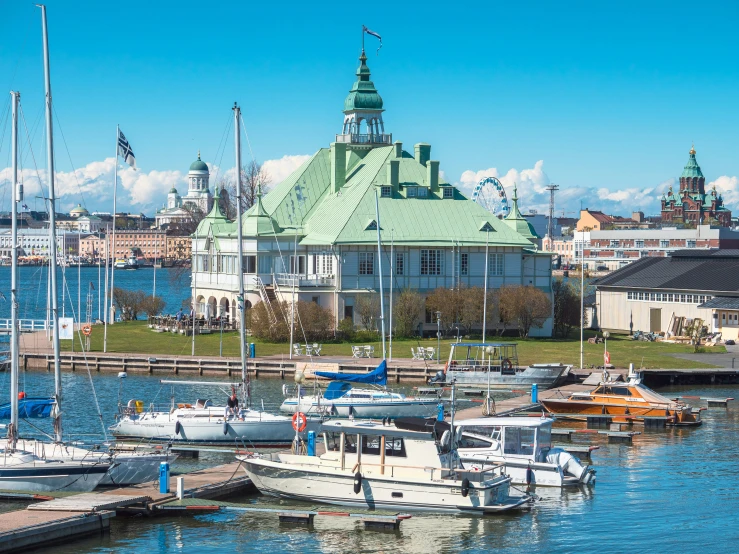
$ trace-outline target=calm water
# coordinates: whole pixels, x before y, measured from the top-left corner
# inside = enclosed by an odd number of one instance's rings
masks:
[[[60,314],[71,317],[78,312],[78,284],[81,283],[81,313],[85,320],[87,297],[92,282],[92,296],[93,318],[99,318],[99,297],[101,308],[104,301],[105,271],[101,270],[98,282],[98,267],[80,267],[78,280],[78,267],[68,267],[63,270],[58,268],[59,298]],[[46,319],[47,283],[48,268],[40,266],[20,266],[19,271],[19,317],[23,319]],[[171,268],[161,268],[156,270],[156,294],[166,301],[165,313],[176,313],[184,300],[190,298],[190,270],[179,270]],[[133,290],[142,290],[150,295],[153,291],[154,268],[147,267],[136,270],[115,270],[115,287]],[[0,290],[6,296],[7,301],[0,300],[0,318],[10,318],[10,267],[0,265]]]
[[[611,445],[599,438],[594,442],[601,446],[592,459],[598,470],[598,483],[592,490],[546,491],[532,512],[488,518],[417,515],[403,523],[398,533],[365,532],[358,521],[345,518],[316,518],[315,530],[279,526],[274,515],[227,512],[191,517],[165,518],[116,518],[110,534],[47,549],[56,553],[103,552],[311,552],[501,552],[510,553],[596,551],[605,552],[687,552],[732,550],[739,539],[737,483],[739,479],[737,435],[739,431],[739,404],[735,402],[729,409],[714,409],[704,412],[704,425],[697,429],[672,429],[648,432],[636,438],[633,445]],[[65,429],[71,433],[100,433],[88,376],[82,372],[63,374],[65,395]],[[161,386],[156,377],[131,375],[123,382],[124,401],[134,396],[146,401],[167,402],[171,388]],[[93,378],[106,425],[112,423],[120,384],[115,376],[94,374]],[[253,385],[255,399],[264,398],[268,408],[275,408],[281,397],[281,380],[259,380]],[[29,394],[48,394],[52,389],[51,374],[30,372],[21,376],[23,387]],[[669,389],[674,394],[739,397],[739,387]],[[219,398],[224,394],[210,387],[185,386],[177,388],[178,399],[191,400],[197,397]],[[173,469],[182,471],[230,460],[228,454],[204,454],[199,460],[178,462]],[[306,508],[305,504],[283,502],[254,495],[237,501],[264,507],[285,506]],[[0,375],[0,390],[7,391],[7,377]],[[0,505],[0,510],[18,504]]]

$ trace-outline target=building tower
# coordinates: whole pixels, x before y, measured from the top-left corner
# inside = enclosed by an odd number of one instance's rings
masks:
[[[167,198],[167,209],[173,209],[177,208],[181,206],[181,198],[177,191],[176,187],[172,187],[169,192]]]
[[[190,166],[188,174],[188,192],[183,200],[183,204],[190,204],[197,207],[205,214],[209,213],[212,207],[213,202],[213,198],[209,188],[209,170],[207,164],[201,160],[200,151],[198,151],[198,158]]]
[[[699,193],[704,196],[705,192],[705,178],[702,173],[701,169],[696,160],[696,152],[693,145],[689,153],[689,159],[680,177],[680,194],[683,195]]]
[[[357,78],[345,100],[344,107],[344,117],[342,134],[336,136],[336,142],[355,144],[392,144],[392,134],[385,134],[384,123],[382,118],[383,106],[383,101],[370,78],[370,71],[366,63],[367,58],[363,49],[359,58],[360,65],[356,72]]]

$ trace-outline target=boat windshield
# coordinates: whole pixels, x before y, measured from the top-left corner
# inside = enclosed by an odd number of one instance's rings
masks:
[[[458,343],[452,345],[447,369],[454,371],[483,370],[500,371],[512,370],[518,366],[517,345],[513,343]]]
[[[551,449],[552,444],[551,443],[551,427],[547,426],[543,426],[538,428],[537,433],[537,441],[539,449]]]
[[[504,435],[504,454],[530,456],[534,454],[535,428],[531,427],[506,427]]]
[[[464,433],[469,434],[473,434],[481,437],[490,438],[494,440],[499,440],[501,433],[501,426],[484,426],[478,425],[474,426],[470,425],[471,426],[463,426]]]
[[[595,390],[594,394],[608,395],[621,396],[632,396],[631,392],[627,386],[620,386],[602,385]]]

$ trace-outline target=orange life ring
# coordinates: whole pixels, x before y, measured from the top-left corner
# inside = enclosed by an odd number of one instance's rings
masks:
[[[501,366],[503,370],[510,370],[513,368],[511,360],[509,358],[505,358],[501,363]]]
[[[292,418],[292,428],[298,432],[302,432],[306,429],[307,423],[307,418],[305,414],[301,412],[296,412]]]
[[[91,325],[87,324],[86,324],[82,326],[82,333],[86,336],[90,336],[92,330]]]

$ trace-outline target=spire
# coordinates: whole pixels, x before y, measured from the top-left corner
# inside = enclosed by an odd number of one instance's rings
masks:
[[[514,187],[512,199],[512,205],[511,209],[505,219],[515,220],[518,219],[524,219],[519,209],[518,204],[517,187],[517,183],[514,183]]]
[[[691,150],[690,149],[689,153],[691,156],[695,156],[696,152],[694,147],[694,143],[692,143]]]
[[[517,183],[514,183],[514,187],[512,199],[512,206],[508,214],[503,220],[509,228],[510,228],[535,244],[538,236],[529,221],[521,215],[518,205]]]
[[[257,215],[267,215],[262,204],[262,189],[261,182],[257,182],[257,194],[256,192],[257,199]]]

